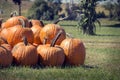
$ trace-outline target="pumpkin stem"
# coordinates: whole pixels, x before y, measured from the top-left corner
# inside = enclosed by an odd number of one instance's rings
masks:
[[[47,37],[44,37],[43,44],[44,45],[45,45],[47,41]]]
[[[40,21],[40,26],[44,27],[44,25],[43,21]]]
[[[26,26],[24,25],[26,25],[24,20],[21,18],[17,19],[22,23],[22,27],[25,28]]]
[[[2,24],[3,18],[0,18],[0,29]]]
[[[54,47],[56,42],[60,36],[62,32],[62,30],[60,30],[53,40],[52,41],[52,42],[50,46],[50,47]]]
[[[28,44],[27,37],[25,36],[23,36],[23,41],[26,47]]]
[[[0,37],[1,41],[0,39],[0,44],[2,43],[2,39],[6,44],[8,44],[7,40],[2,37]]]
[[[17,11],[13,11],[12,13],[11,11],[10,17],[18,16],[18,12]]]
[[[66,33],[66,36],[69,38],[74,38],[73,35],[69,34],[71,33]]]

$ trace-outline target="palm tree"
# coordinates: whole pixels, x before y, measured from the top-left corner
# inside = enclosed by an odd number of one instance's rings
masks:
[[[21,15],[21,5],[22,1],[20,0],[13,0],[14,3],[18,5],[19,9],[19,15]]]

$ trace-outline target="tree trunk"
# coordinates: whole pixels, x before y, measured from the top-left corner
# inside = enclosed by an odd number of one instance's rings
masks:
[[[19,16],[21,16],[21,4],[17,5],[19,6]]]

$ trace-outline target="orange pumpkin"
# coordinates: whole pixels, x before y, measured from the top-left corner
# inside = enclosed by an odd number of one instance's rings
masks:
[[[56,24],[48,24],[46,25],[41,29],[40,34],[40,39],[42,43],[43,43],[45,36],[47,38],[47,42],[45,43],[50,44],[52,40],[61,29],[62,31],[60,38],[57,40],[56,44],[59,45],[62,41],[63,40],[66,38],[66,34],[64,29],[60,26]]]
[[[58,32],[57,38],[56,36],[54,40],[53,38],[53,41],[51,45],[39,45],[37,48],[37,50],[39,58],[39,63],[40,63],[45,66],[62,66],[63,62],[64,62],[64,58],[65,58],[64,52],[62,48],[58,46],[55,46],[55,44],[57,40],[57,39],[60,35],[62,32],[62,30],[59,34]]]
[[[65,41],[64,39],[60,45],[64,50],[65,54],[65,64],[68,65],[77,65],[75,66],[79,65],[83,65],[85,60],[85,53],[86,55],[85,48],[83,43],[80,39],[70,38],[66,38]]]
[[[9,33],[9,29],[5,28],[1,30],[0,35],[1,37],[7,40],[7,37],[10,32]]]
[[[35,25],[31,27],[32,32],[33,30],[34,38],[34,42],[32,43],[37,44],[41,44],[40,37],[39,35],[42,28],[38,25]]]
[[[21,25],[22,24],[19,20],[21,17],[23,19],[26,24],[27,27],[29,27],[29,24],[27,18],[26,18],[23,16],[16,16],[9,18],[6,22],[2,23],[2,28],[7,28],[12,27],[16,25]]]
[[[32,45],[29,43],[28,42],[26,37],[22,38],[24,39],[24,42],[21,42],[15,45],[12,50],[13,59],[13,63],[17,65],[28,66],[36,65],[38,60],[38,56],[37,52],[36,47]]]
[[[44,25],[42,21],[38,20],[31,19],[33,20],[29,20],[29,24],[31,24],[31,27],[35,25],[39,25],[40,27],[44,27]]]
[[[0,40],[0,66],[6,67],[11,65],[12,63],[13,58],[12,55],[11,51],[12,49],[10,45],[8,44],[2,44],[1,42],[1,38]]]
[[[7,40],[8,42],[12,47],[19,42],[23,41],[22,40],[22,37],[25,36],[27,37],[28,41],[28,42],[32,44],[34,39],[34,36],[32,30],[29,28],[25,27],[24,22],[21,18],[21,22],[22,20],[23,22],[22,21],[23,25],[17,25],[13,27],[8,28],[8,31],[11,31],[8,33]]]

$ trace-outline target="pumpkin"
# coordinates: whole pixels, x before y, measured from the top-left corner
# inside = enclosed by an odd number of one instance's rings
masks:
[[[25,36],[27,37],[28,41],[28,42],[32,44],[34,39],[34,37],[33,33],[31,29],[26,27],[24,21],[25,20],[19,19],[22,21],[23,25],[17,25],[13,27],[8,28],[9,34],[8,32],[7,40],[8,42],[12,47],[16,44],[22,41],[22,37]]]
[[[10,45],[5,43],[3,45],[1,40],[3,39],[0,39],[0,66],[7,67],[11,65],[12,63],[13,58],[12,55],[11,51],[12,49]]]
[[[1,30],[0,35],[1,37],[7,40],[7,39],[9,32],[10,34],[9,29],[5,28]]]
[[[65,58],[64,52],[62,48],[56,45],[55,44],[59,36],[60,36],[62,32],[61,30],[59,34],[58,32],[58,36],[57,34],[56,36],[53,40],[50,46],[49,44],[44,45],[40,45],[37,47],[37,51],[39,59],[38,62],[39,60],[39,64],[40,63],[44,66],[52,66],[50,67],[55,66],[62,66],[63,63]]]
[[[49,24],[45,25],[41,30],[40,33],[40,39],[42,43],[43,43],[45,36],[47,38],[47,42],[45,43],[50,44],[52,40],[57,34],[61,29],[62,31],[61,36],[59,38],[56,43],[58,46],[62,41],[63,40],[66,38],[66,34],[64,29],[60,26],[56,24]]]
[[[42,21],[31,19],[33,20],[29,20],[29,25],[30,23],[31,27],[35,25],[39,25],[40,27],[44,27],[44,25]]]
[[[37,52],[36,47],[32,45],[29,43],[28,42],[26,37],[23,37],[24,42],[21,42],[15,45],[12,50],[13,62],[13,63],[17,65],[28,66],[36,65],[38,60],[38,56]]]
[[[85,51],[85,47],[83,43],[80,39],[72,38],[67,38],[61,42],[60,47],[62,47],[64,49],[65,57],[65,64],[68,65],[73,65],[71,66],[76,65],[74,66],[83,65],[84,64],[86,52]]]
[[[27,18],[26,18],[23,16],[16,16],[9,18],[6,22],[2,23],[2,28],[7,28],[12,27],[16,25],[21,25],[22,24],[19,20],[19,18],[22,18],[26,24],[27,27],[29,27],[29,24]]]
[[[40,37],[39,35],[42,28],[38,25],[35,25],[31,27],[32,32],[33,30],[34,38],[34,42],[32,43],[37,44],[41,44]]]

